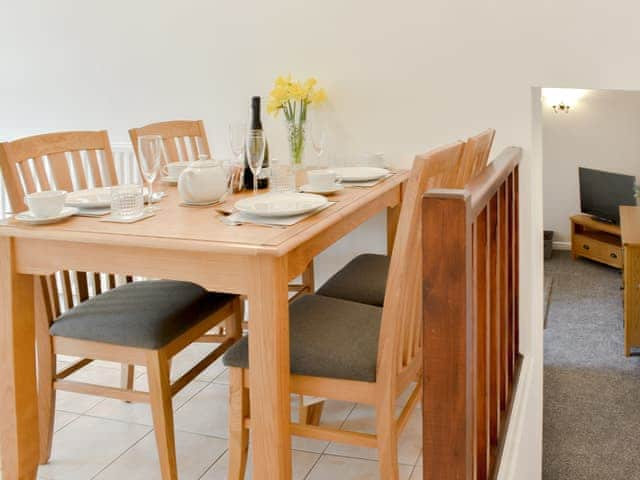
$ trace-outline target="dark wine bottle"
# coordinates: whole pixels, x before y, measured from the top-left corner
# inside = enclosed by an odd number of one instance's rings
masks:
[[[250,130],[262,130],[261,113],[261,99],[258,95],[251,98],[251,119]],[[258,176],[258,189],[263,189],[268,188],[269,182],[269,160],[268,143],[265,138],[265,147],[264,160],[261,172]],[[245,163],[244,178],[243,182],[245,189],[249,190],[253,189],[253,174],[249,166],[247,157],[245,151],[244,165]]]

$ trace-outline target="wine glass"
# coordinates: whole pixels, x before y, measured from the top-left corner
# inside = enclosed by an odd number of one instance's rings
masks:
[[[139,137],[138,142],[138,156],[140,169],[142,176],[147,183],[148,187],[148,211],[155,211],[152,205],[153,189],[153,182],[155,181],[160,169],[161,161],[163,150],[163,143],[161,135],[144,135]]]
[[[246,125],[241,122],[234,122],[229,125],[229,140],[231,149],[233,154],[240,160],[244,150],[244,144],[246,136]]]
[[[310,133],[312,145],[314,151],[319,159],[322,155],[324,148],[326,136],[326,132],[323,126],[318,122],[313,122],[310,126]]]
[[[253,174],[253,193],[256,194],[258,185],[258,177],[262,169],[265,154],[266,140],[262,130],[249,130],[246,137],[246,143],[245,150],[248,164]]]

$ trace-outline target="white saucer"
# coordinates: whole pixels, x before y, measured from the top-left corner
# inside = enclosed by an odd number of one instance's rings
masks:
[[[299,188],[301,191],[306,193],[325,194],[325,195],[332,194],[344,189],[344,185],[336,183],[329,187],[322,188],[318,187],[315,187],[310,184],[306,184]]]
[[[204,202],[197,202],[181,201],[180,204],[182,206],[208,206],[220,203],[220,199],[212,201]]]
[[[342,180],[346,182],[365,182],[379,179],[386,176],[391,172],[388,170],[383,168],[371,167],[342,167],[333,169]]]
[[[15,215],[15,219],[21,222],[33,225],[39,225],[55,223],[61,221],[70,217],[79,212],[78,208],[72,207],[64,207],[61,212],[57,215],[50,217],[37,217],[29,211],[23,212]]]
[[[160,178],[160,181],[166,184],[173,185],[177,185],[178,181],[178,177],[164,176]]]

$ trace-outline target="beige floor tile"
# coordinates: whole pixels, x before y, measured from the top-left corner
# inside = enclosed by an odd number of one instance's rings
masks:
[[[79,415],[73,414],[66,412],[60,411],[56,411],[54,419],[54,432],[56,432],[63,428],[72,422],[80,417]]]
[[[414,410],[411,415],[407,424],[399,439],[398,454],[399,463],[407,465],[414,466],[420,454],[422,442],[422,419],[421,414],[418,410]],[[358,405],[351,413],[344,424],[343,428],[354,431],[366,433],[375,433],[375,417],[374,408],[370,406]],[[336,443],[331,443],[325,453],[336,455],[366,459],[377,460],[378,456],[377,449],[368,448]]]
[[[183,431],[208,435],[212,435],[221,438],[227,438],[228,434],[227,414],[228,410],[228,387],[224,385],[212,383],[207,386],[177,410],[174,417],[176,429]]]
[[[172,363],[171,376],[172,380],[176,379],[194,366],[197,362],[201,360],[215,348],[218,344],[204,343],[194,343],[186,348],[172,359]],[[218,360],[211,365],[197,377],[197,380],[211,382],[225,370],[221,357]]]
[[[103,419],[87,417],[80,417],[54,435],[53,450],[51,461],[46,465],[40,467],[39,476],[49,480],[86,480],[90,479],[113,461],[150,431],[148,427],[135,425]]]
[[[120,387],[120,371],[115,369],[91,364],[70,376],[67,379],[83,382],[115,387]],[[56,400],[56,409],[77,414],[83,414],[95,406],[103,400],[103,397],[79,394],[71,392],[64,392],[62,391],[57,393]]]
[[[341,457],[329,455],[323,455],[313,469],[307,478],[309,480],[386,480],[380,479],[378,462],[369,460]],[[400,479],[407,480],[411,474],[413,467],[404,465],[400,465]]]
[[[176,432],[176,444],[178,464],[178,472],[180,480],[198,480],[207,470],[225,451],[227,447],[227,442],[221,439],[195,434],[183,432]],[[94,480],[148,480],[161,478],[159,467],[157,450],[154,432],[152,432],[135,445],[98,475]]]
[[[303,480],[307,475],[320,456],[321,455],[308,452],[304,452],[292,450],[293,476],[293,480]],[[201,480],[226,480],[227,476],[228,458],[228,453],[225,453],[221,459],[215,463],[213,467],[203,476]],[[250,452],[247,471],[245,476],[245,480],[252,479],[251,454]],[[338,480],[334,478],[333,480]]]
[[[321,425],[327,427],[336,428],[340,428],[354,406],[353,403],[331,400],[326,400],[321,419]],[[292,448],[304,451],[318,453],[323,453],[330,442],[294,436],[292,439]],[[293,394],[291,405],[292,417],[293,421],[298,421],[298,396]]]
[[[223,384],[228,385],[229,383],[229,372],[228,368],[226,368],[212,381],[215,383]]]
[[[152,426],[153,422],[149,404],[137,403],[127,403],[120,400],[112,399],[105,399],[92,408],[87,411],[86,415],[106,418],[145,425]],[[174,411],[181,406],[196,394],[208,385],[206,382],[193,381],[177,394],[173,398],[173,405]],[[135,388],[142,391],[148,391],[148,385],[146,373],[135,379]]]

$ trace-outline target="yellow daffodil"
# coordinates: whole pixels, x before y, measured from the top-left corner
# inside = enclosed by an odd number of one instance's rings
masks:
[[[275,117],[279,114],[278,113],[282,106],[282,104],[274,101],[270,100],[267,105],[267,112]]]
[[[327,97],[325,90],[321,88],[316,91],[312,93],[310,98],[311,104],[317,105],[326,101]]]
[[[294,121],[294,117],[300,117],[301,121],[306,121],[307,105],[316,105],[325,101],[327,97],[325,90],[320,88],[316,90],[317,80],[313,77],[308,78],[303,82],[293,80],[291,74],[284,76],[278,76],[274,82],[274,86],[270,93],[267,108],[268,113],[276,117],[281,109],[288,121]]]
[[[307,79],[304,84],[304,88],[308,96],[310,94],[317,83],[317,81],[315,78],[311,77],[312,78]]]

